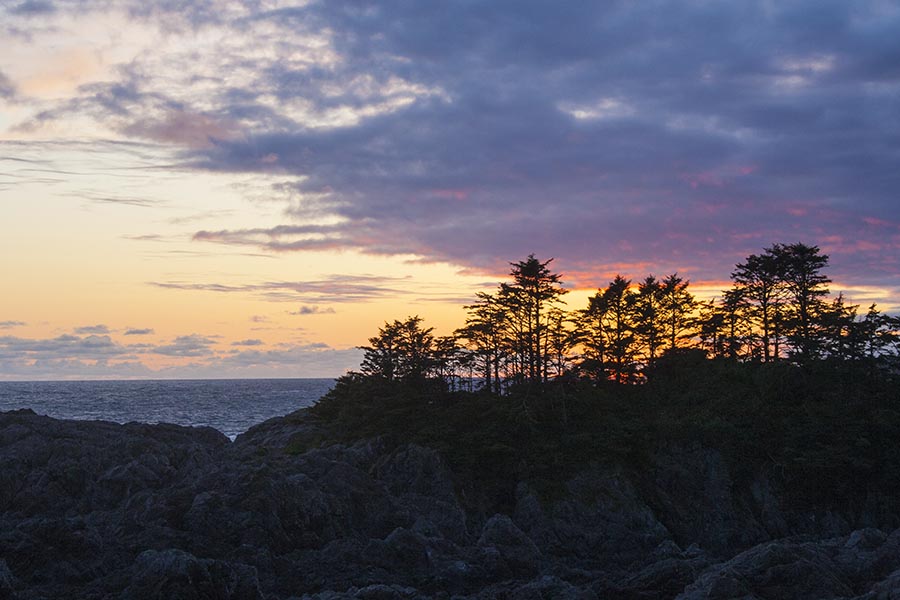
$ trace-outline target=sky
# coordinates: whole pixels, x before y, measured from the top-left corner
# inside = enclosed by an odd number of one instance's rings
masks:
[[[0,379],[231,377],[331,377],[358,366],[361,345],[386,321],[418,314],[440,334],[448,334],[465,320],[462,306],[506,278],[510,263],[533,253],[564,275],[573,309],[618,273],[635,279],[678,272],[702,298],[727,288],[733,265],[775,243],[817,244],[830,259],[831,290],[860,305],[900,311],[900,2],[891,0],[567,2],[507,1],[282,1],[0,0]]]

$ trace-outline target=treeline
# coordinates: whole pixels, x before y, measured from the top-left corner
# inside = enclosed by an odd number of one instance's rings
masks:
[[[714,301],[701,302],[691,293],[689,282],[675,273],[660,279],[650,275],[636,283],[619,275],[593,295],[582,309],[566,310],[562,275],[550,271],[551,260],[541,261],[533,255],[511,265],[510,278],[491,293],[478,293],[474,303],[466,306],[467,322],[451,336],[436,337],[418,316],[386,323],[363,349],[364,359],[357,377],[404,383],[434,382],[454,388],[477,387],[498,394],[524,385],[539,385],[561,378],[640,383],[661,358],[688,354],[721,360],[765,362],[788,361],[797,364],[826,361],[857,362],[876,368],[897,369],[900,350],[900,319],[881,313],[874,304],[861,316],[858,305],[847,304],[842,295],[829,297],[829,279],[824,272],[829,260],[816,245],[777,244],[749,257],[730,274],[733,285]]]

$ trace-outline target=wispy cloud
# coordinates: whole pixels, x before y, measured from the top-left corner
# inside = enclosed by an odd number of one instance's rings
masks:
[[[101,141],[3,143],[1,190],[31,182],[46,190],[136,210],[155,200],[120,190],[108,194],[85,181],[97,175],[116,182],[166,173],[248,174],[270,182],[264,193],[245,191],[248,199],[274,206],[265,226],[234,221],[210,211],[175,217],[175,225],[196,222],[193,254],[179,247],[170,257],[216,256],[224,247],[267,254],[341,250],[449,262],[476,272],[505,272],[506,262],[533,253],[556,260],[579,286],[600,285],[622,265],[709,280],[723,277],[748,254],[780,240],[818,243],[831,255],[833,277],[858,285],[876,278],[885,289],[900,289],[900,169],[900,69],[900,8],[889,2],[750,2],[722,5],[705,2],[518,4],[477,3],[347,5],[328,1],[273,8],[260,3],[109,3],[86,0],[52,5],[32,1],[1,7],[0,33],[33,50],[67,20],[86,24],[109,12],[135,45],[52,97],[25,96],[25,77],[0,60],[0,96],[25,108],[18,132],[35,135],[77,121]],[[240,284],[161,279],[155,285],[170,289],[252,294],[270,300],[326,305],[408,295],[401,281],[327,281]],[[46,159],[48,145],[85,158],[72,165]]]
[[[247,339],[243,340],[235,341],[230,344],[233,346],[262,346],[263,344],[262,340],[258,339]]]
[[[308,303],[341,303],[365,301],[388,296],[402,295],[410,292],[393,285],[407,280],[403,278],[376,276],[335,275],[319,280],[292,282],[267,282],[251,284],[229,284],[173,282],[150,282],[154,286],[168,289],[215,292],[220,293],[252,293],[273,301],[295,301],[301,298]]]
[[[8,329],[27,325],[25,322],[13,320],[8,320],[6,321],[0,321],[0,329]]]

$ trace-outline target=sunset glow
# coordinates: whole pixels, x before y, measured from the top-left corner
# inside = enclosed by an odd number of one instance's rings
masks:
[[[702,2],[581,6],[523,3],[387,5],[329,2],[114,3],[75,0],[7,2],[0,7],[0,281],[0,379],[336,376],[359,363],[358,347],[386,320],[418,314],[440,334],[449,334],[466,319],[462,306],[506,277],[510,262],[534,253],[564,275],[571,309],[619,273],[633,279],[679,272],[700,299],[720,295],[736,262],[776,242],[816,244],[830,257],[831,291],[854,303],[900,311],[900,35],[900,5],[894,2],[713,4]]]

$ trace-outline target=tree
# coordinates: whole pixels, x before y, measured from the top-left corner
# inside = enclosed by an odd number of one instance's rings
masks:
[[[781,264],[768,248],[765,253],[760,255],[750,255],[744,263],[737,265],[731,277],[748,308],[748,314],[759,328],[762,357],[765,362],[777,359],[780,353],[779,344],[784,295],[781,283]]]
[[[553,259],[541,262],[532,253],[526,260],[510,264],[513,283],[501,285],[501,295],[512,317],[511,322],[516,326],[514,346],[519,358],[519,366],[524,379],[533,384],[540,383],[547,380],[545,340],[550,323],[549,317],[551,309],[558,304],[560,299],[568,291],[561,287],[561,275],[551,272],[547,266]]]
[[[817,357],[821,349],[821,338],[818,329],[824,306],[822,298],[828,294],[827,284],[832,281],[820,272],[828,263],[828,256],[821,254],[818,247],[798,243],[786,245],[777,244],[768,250],[778,265],[777,270],[785,289],[789,304],[789,315],[787,337],[792,347],[792,354],[802,361]]]
[[[691,317],[696,308],[696,301],[694,297],[688,290],[689,282],[674,273],[662,280],[659,291],[660,299],[660,313],[665,326],[665,330],[669,349],[675,349],[692,334],[693,322]]]
[[[822,313],[821,328],[824,343],[823,351],[831,358],[842,360],[858,359],[863,353],[863,339],[861,327],[857,320],[858,305],[846,305],[841,292]]]
[[[464,307],[469,314],[466,320],[466,325],[455,332],[459,338],[467,340],[470,349],[480,364],[480,370],[483,377],[485,390],[498,394],[501,390],[501,367],[506,353],[504,339],[508,318],[505,308],[497,296],[479,291],[476,303]]]
[[[592,368],[597,372],[607,372],[616,382],[621,383],[630,380],[634,374],[636,349],[634,332],[636,307],[633,293],[630,289],[631,281],[618,274],[606,289],[600,289],[589,301],[588,308],[582,312],[581,322],[589,325],[589,332],[581,339],[587,350],[587,358],[593,355],[598,362]]]
[[[634,315],[635,319],[634,330],[637,343],[641,346],[646,355],[648,366],[653,365],[665,340],[666,332],[666,325],[663,312],[665,304],[664,294],[666,288],[652,275],[648,275],[638,286],[637,293],[634,299]]]
[[[396,320],[379,329],[378,335],[368,339],[370,346],[361,346],[364,356],[360,369],[361,373],[365,376],[393,382],[420,383],[430,378],[436,377],[444,365],[439,358],[432,328],[422,328],[422,318],[413,315],[404,321]],[[445,341],[441,348],[442,357],[450,351]]]

